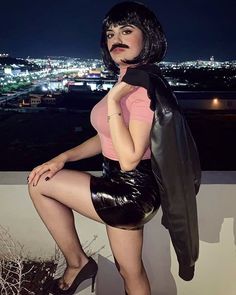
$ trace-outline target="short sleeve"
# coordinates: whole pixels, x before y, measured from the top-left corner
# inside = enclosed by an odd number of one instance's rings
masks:
[[[152,124],[154,112],[150,109],[150,100],[147,94],[147,90],[143,87],[139,87],[137,90],[130,95],[128,100],[129,100],[130,120],[135,120],[144,121]]]

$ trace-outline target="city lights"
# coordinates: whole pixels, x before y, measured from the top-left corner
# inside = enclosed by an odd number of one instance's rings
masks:
[[[57,100],[50,100],[48,95],[55,93],[78,93],[107,91],[112,88],[118,77],[105,69],[102,60],[98,59],[86,59],[65,57],[28,58],[25,60],[18,58],[11,58],[12,63],[2,63],[10,56],[4,53],[0,55],[0,105],[13,103],[15,97],[20,97],[25,94],[30,95],[33,91],[45,93],[44,101],[36,97],[31,101],[31,105],[19,98],[18,106],[25,107],[30,105],[36,107],[43,102],[57,105]],[[212,99],[206,98],[200,100],[194,95],[203,89],[205,93],[212,90],[208,85],[217,90],[220,87],[225,91],[233,85],[235,85],[236,76],[228,73],[235,73],[236,65],[235,61],[218,62],[213,56],[206,60],[202,60],[179,62],[172,62],[164,61],[159,63],[162,72],[169,84],[177,94],[182,91],[177,97],[180,104],[185,108],[212,109],[210,110],[227,109],[236,109],[236,103],[235,99],[220,99],[217,92],[211,94]],[[183,92],[189,92],[187,99],[183,97]]]
[[[219,99],[217,98],[213,98],[213,105],[217,106],[218,104],[219,106]]]

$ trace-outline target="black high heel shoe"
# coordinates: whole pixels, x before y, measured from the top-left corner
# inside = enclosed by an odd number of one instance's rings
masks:
[[[59,282],[60,278],[53,280],[53,284],[49,292],[55,295],[73,295],[80,284],[84,281],[91,278],[92,280],[91,292],[94,292],[94,288],[95,280],[98,268],[97,264],[92,257],[89,257],[89,261],[88,262],[80,271],[75,278],[71,285],[68,289],[64,290],[59,287]]]

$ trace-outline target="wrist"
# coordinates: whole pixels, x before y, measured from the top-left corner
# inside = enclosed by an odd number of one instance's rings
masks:
[[[59,153],[58,158],[64,162],[65,164],[68,160],[68,157],[65,152],[60,154]]]
[[[108,92],[107,99],[108,104],[114,104],[112,103],[116,104],[120,104],[120,99],[121,101],[122,96],[116,95],[112,94],[114,95],[109,95],[109,94]]]
[[[109,122],[112,116],[120,116],[123,114],[120,112],[116,112],[109,114],[107,117],[107,122]]]

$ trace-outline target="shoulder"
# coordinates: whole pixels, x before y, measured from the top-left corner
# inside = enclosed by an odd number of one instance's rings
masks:
[[[139,87],[136,89],[130,94],[129,95],[127,99],[129,103],[132,103],[140,101],[150,101],[150,100],[148,96],[147,91],[144,87]]]
[[[153,118],[153,112],[150,107],[151,102],[148,96],[147,91],[146,89],[142,87],[138,87],[134,92],[130,94],[127,100],[127,106],[130,112],[130,118],[135,120],[144,121],[151,123]]]

